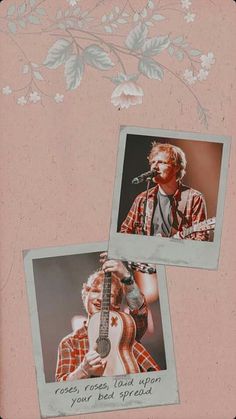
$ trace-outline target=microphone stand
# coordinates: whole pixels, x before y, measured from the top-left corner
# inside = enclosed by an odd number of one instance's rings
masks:
[[[152,177],[150,176],[151,177],[147,177],[146,182],[147,182],[146,191],[145,199],[144,204],[144,215],[142,217],[141,226],[143,235],[147,235],[147,228],[146,224],[147,218],[147,203],[149,195],[150,185]]]

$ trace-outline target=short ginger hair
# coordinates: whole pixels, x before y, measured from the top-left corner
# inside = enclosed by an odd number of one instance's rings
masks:
[[[173,162],[174,166],[180,167],[179,168],[179,170],[176,175],[177,180],[181,180],[184,176],[186,172],[186,168],[187,162],[185,154],[182,149],[174,145],[167,143],[161,143],[156,140],[152,144],[150,152],[147,158],[148,158],[149,164],[150,164],[152,159],[156,154],[160,152],[164,152],[168,153],[171,161]]]

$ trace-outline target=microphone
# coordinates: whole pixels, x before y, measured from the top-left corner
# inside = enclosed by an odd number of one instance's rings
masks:
[[[154,177],[157,173],[158,173],[156,169],[155,169],[145,172],[138,176],[132,179],[132,184],[138,184],[146,180],[146,179]]]

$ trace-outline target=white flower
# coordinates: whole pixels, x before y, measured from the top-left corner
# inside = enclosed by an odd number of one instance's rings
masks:
[[[187,23],[193,22],[195,18],[196,14],[188,12],[184,17],[184,19],[185,19]]]
[[[190,9],[188,8],[191,6],[192,2],[193,1],[187,0],[181,0],[182,8]]]
[[[206,80],[209,73],[207,70],[201,69],[200,70],[197,76],[198,80],[201,81]]]
[[[12,92],[12,88],[11,90],[10,86],[6,86],[2,88],[2,93],[5,95],[10,95]]]
[[[78,0],[67,0],[67,2],[68,2],[71,7],[72,5],[72,7],[77,5]]]
[[[183,75],[184,78],[189,85],[191,85],[195,83],[197,79],[193,74],[193,71],[188,69],[186,69]]]
[[[206,69],[209,70],[212,64],[213,65],[215,62],[214,54],[211,52],[210,52],[206,55],[201,55],[200,60],[201,58],[201,66]]]
[[[27,100],[26,100],[25,96],[22,96],[17,99],[17,104],[23,106],[26,104],[27,104]]]
[[[57,93],[54,98],[55,102],[58,103],[62,103],[64,99],[64,95]]]
[[[111,97],[111,101],[114,106],[118,106],[122,108],[128,108],[132,105],[142,104],[142,98],[144,94],[142,88],[132,81],[124,81],[117,86],[113,92]]]
[[[39,94],[37,94],[39,93],[35,91],[31,93],[30,93],[29,97],[29,101],[34,103],[34,104],[41,100],[41,98]]]

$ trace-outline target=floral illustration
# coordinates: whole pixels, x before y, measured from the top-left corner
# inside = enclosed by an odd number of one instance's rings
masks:
[[[106,78],[113,86],[111,90],[111,103],[119,109],[126,109],[132,106],[141,105],[146,98],[142,85],[143,78],[149,79],[151,83],[162,82],[167,74],[173,78],[190,92],[197,106],[197,110],[200,121],[207,127],[208,121],[208,112],[203,106],[194,89],[196,84],[206,81],[215,62],[214,54],[210,51],[202,51],[192,46],[184,35],[167,32],[165,26],[170,20],[169,13],[179,13],[183,22],[183,27],[191,25],[197,18],[197,13],[193,7],[194,0],[174,0],[170,2],[166,0],[144,0],[142,7],[137,8],[135,0],[110,1],[102,0],[94,1],[94,5],[88,8],[86,0],[64,0],[64,6],[56,9],[53,16],[49,0],[22,0],[16,3],[9,4],[5,15],[0,15],[0,31],[10,37],[23,58],[23,66],[19,69],[22,75],[22,86],[13,87],[14,83],[9,80],[7,86],[1,86],[2,94],[8,96],[12,96],[19,106],[42,104],[51,99],[55,104],[62,104],[66,95],[79,88],[89,67],[101,72],[101,76]],[[24,43],[25,37],[36,37],[38,42],[42,42],[44,35],[50,35],[51,41],[46,50],[44,60],[38,64],[29,56]],[[63,75],[65,82],[65,92],[57,92],[56,85],[54,93],[48,92],[48,82],[59,68],[63,68]],[[106,4],[106,12],[104,15],[104,4]],[[165,64],[171,60],[173,64]]]

